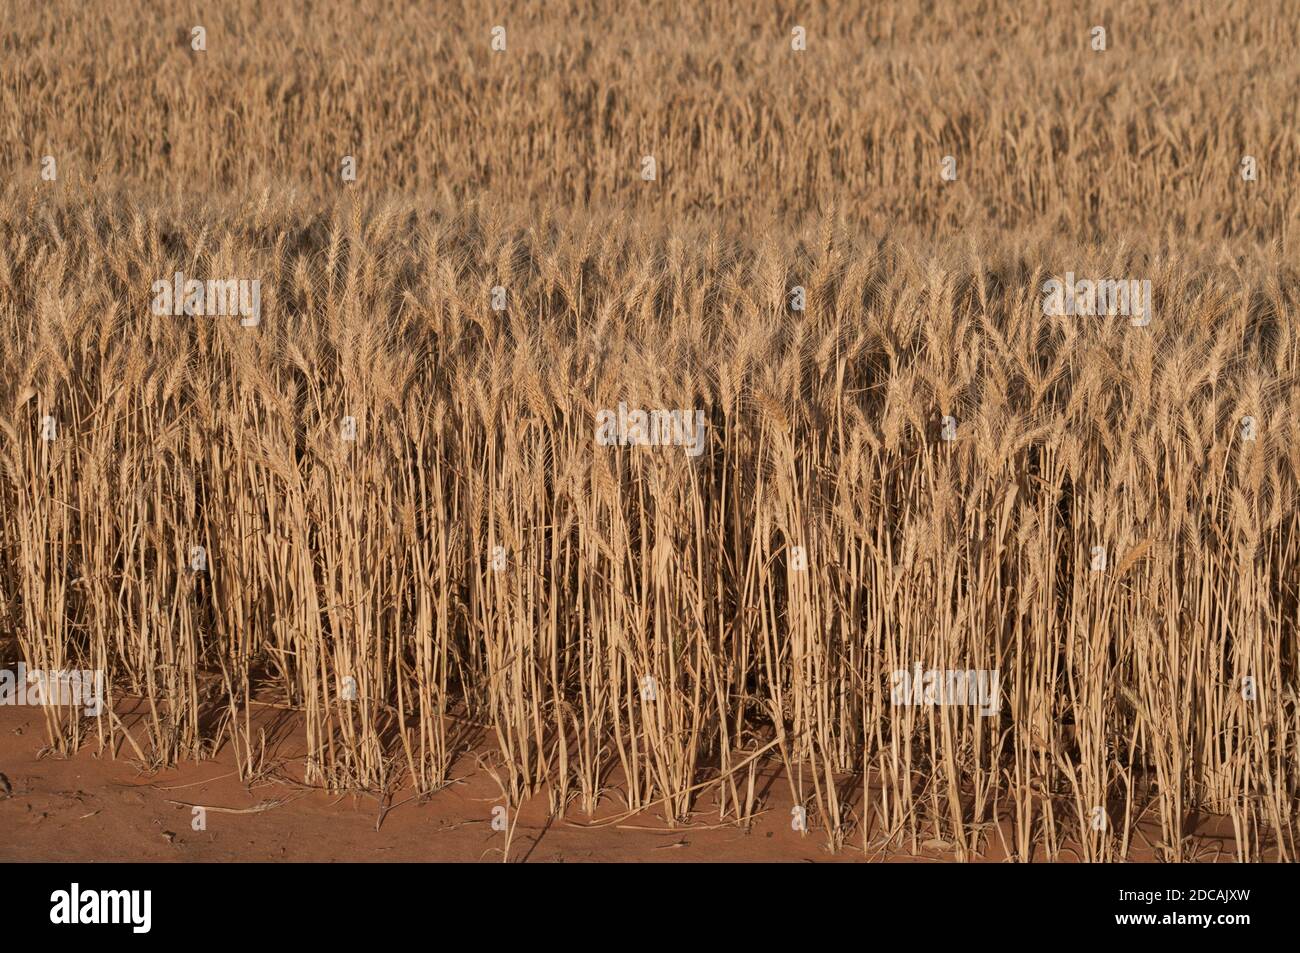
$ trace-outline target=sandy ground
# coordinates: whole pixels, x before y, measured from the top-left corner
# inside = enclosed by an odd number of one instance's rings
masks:
[[[501,862],[507,833],[492,829],[493,808],[504,803],[496,782],[469,757],[456,766],[454,782],[427,799],[414,798],[411,791],[394,793],[386,811],[376,795],[329,794],[273,777],[248,786],[239,779],[228,748],[212,760],[149,774],[124,753],[97,755],[89,745],[71,759],[41,754],[47,739],[40,709],[0,706],[0,861],[261,861]],[[680,862],[725,861],[833,862],[894,861],[940,862],[956,858],[951,846],[931,839],[912,854],[908,845],[864,853],[860,832],[840,851],[832,854],[816,824],[806,835],[791,829],[789,785],[770,773],[763,788],[763,813],[748,831],[733,823],[720,824],[707,799],[689,824],[670,828],[657,810],[622,819],[621,803],[607,798],[594,820],[572,807],[566,818],[550,819],[544,793],[518,811],[508,853],[514,862]],[[1220,824],[1206,824],[1199,833],[1200,850],[1205,860],[1231,860],[1231,841]],[[1006,857],[995,832],[989,834],[976,860],[999,861]],[[287,768],[295,762],[297,739],[291,734],[280,740],[276,754]],[[195,804],[206,807],[206,830],[193,830]]]

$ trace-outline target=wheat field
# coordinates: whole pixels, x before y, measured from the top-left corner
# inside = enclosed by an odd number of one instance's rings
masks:
[[[289,711],[305,735],[302,782],[334,790],[440,790],[471,754],[501,776],[511,804],[542,796],[557,817],[651,809],[684,824],[707,806],[715,822],[748,825],[761,808],[755,777],[773,768],[829,849],[868,852],[939,836],[970,860],[1000,836],[1008,857],[1194,860],[1197,818],[1226,818],[1237,860],[1296,859],[1300,760],[1297,653],[1300,612],[1300,339],[1296,255],[1300,22],[1288,2],[1112,3],[1089,15],[1066,3],[715,4],[518,3],[498,12],[477,3],[313,3],[305,13],[238,0],[160,15],[152,4],[52,2],[6,9],[0,48],[0,651],[32,668],[103,670],[115,701],[138,700],[143,718],[44,707],[50,749],[110,751],[153,769],[232,752],[242,776],[262,770],[261,707]],[[260,321],[156,311],[154,283],[176,275],[260,280]],[[1150,281],[1149,323],[1114,314],[1045,315],[1042,287],[1068,274]],[[621,406],[701,413],[700,447],[608,445],[596,422]],[[897,672],[995,672],[994,707],[898,703]]]

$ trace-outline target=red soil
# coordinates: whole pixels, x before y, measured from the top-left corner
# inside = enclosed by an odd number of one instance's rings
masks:
[[[211,760],[149,774],[124,751],[97,755],[92,744],[71,758],[40,754],[46,741],[42,711],[31,707],[0,707],[0,788],[0,861],[440,861],[501,862],[507,833],[492,829],[493,807],[505,803],[496,782],[468,756],[453,771],[454,782],[426,799],[413,798],[410,791],[394,793],[385,813],[376,795],[327,794],[291,781],[301,756],[300,738],[288,733],[276,746],[277,775],[248,785],[240,781],[228,747]],[[565,818],[549,819],[545,793],[524,805],[515,821],[509,852],[511,861],[581,862],[586,861],[678,862],[685,861],[940,861],[956,859],[952,846],[937,840],[922,841],[914,856],[909,843],[863,851],[861,832],[854,831],[841,851],[832,854],[815,822],[807,835],[792,830],[790,786],[771,770],[762,787],[762,814],[748,831],[734,823],[719,824],[716,809],[704,798],[690,824],[670,828],[659,809],[621,820],[622,803],[607,797],[593,821],[574,804]],[[1231,829],[1209,824],[1197,837],[1202,859],[1232,860]],[[997,831],[989,829],[974,860],[994,861],[1006,858]],[[193,830],[194,804],[207,807],[206,830]]]

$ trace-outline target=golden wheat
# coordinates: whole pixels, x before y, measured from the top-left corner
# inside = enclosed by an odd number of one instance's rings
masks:
[[[672,822],[691,816],[707,792],[721,819],[747,826],[762,808],[756,771],[774,765],[830,846],[911,846],[937,837],[972,858],[998,836],[1010,857],[1127,858],[1154,823],[1158,858],[1185,861],[1196,815],[1229,816],[1239,859],[1295,859],[1300,784],[1297,635],[1300,624],[1300,346],[1292,233],[1298,203],[1282,172],[1300,163],[1294,113],[1296,23],[1284,3],[1184,5],[1186,17],[1128,4],[1099,58],[1069,6],[993,4],[986,16],[906,2],[877,11],[826,2],[742,16],[724,5],[648,5],[642,30],[610,3],[521,4],[499,56],[477,5],[400,4],[379,16],[342,3],[308,15],[239,1],[213,16],[199,52],[181,15],[139,29],[145,5],[121,2],[58,18],[59,3],[14,12],[0,60],[0,167],[10,171],[0,209],[0,629],[32,668],[106,670],[119,704],[101,719],[47,706],[50,744],[68,752],[90,742],[157,767],[231,748],[246,778],[263,763],[258,705],[292,708],[306,732],[305,782],[338,788],[438,790],[459,758],[476,752],[512,804],[545,793],[554,812],[661,809]],[[1044,316],[1039,288],[1065,273],[1150,276],[1156,319]],[[261,277],[263,321],[151,313],[151,283],[172,275]],[[702,449],[600,445],[596,418],[619,406],[703,411]],[[1001,709],[894,704],[890,674],[914,669],[1000,672]],[[135,38],[90,63],[96,30]],[[1249,184],[1236,173],[1246,153],[1266,172]],[[809,49],[792,56],[792,25],[808,27]],[[658,179],[641,181],[641,156],[657,157]],[[959,157],[956,182],[938,176],[947,154]],[[343,156],[357,160],[357,181],[339,178]]]

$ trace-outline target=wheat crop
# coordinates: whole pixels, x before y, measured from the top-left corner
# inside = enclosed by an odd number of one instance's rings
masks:
[[[542,795],[557,816],[657,810],[677,824],[708,806],[720,822],[750,825],[760,808],[756,772],[772,766],[831,849],[909,847],[939,837],[967,860],[996,842],[1011,857],[1194,859],[1188,836],[1206,814],[1230,819],[1236,858],[1295,860],[1300,762],[1297,643],[1300,620],[1300,345],[1295,257],[1297,22],[1285,3],[1117,4],[1104,54],[1089,48],[1089,22],[1064,4],[773,4],[758,12],[652,3],[637,18],[598,2],[516,4],[499,53],[479,4],[322,4],[308,14],[235,0],[206,15],[206,50],[192,48],[192,16],[131,2],[12,9],[0,53],[0,548],[0,635],[30,668],[103,670],[117,704],[100,717],[46,705],[50,746],[124,751],[152,768],[229,752],[251,778],[265,752],[256,712],[279,705],[303,726],[303,782],[338,789],[439,791],[460,759],[477,754],[513,804]],[[1044,314],[1043,287],[1068,273],[1149,280],[1152,318]],[[176,275],[261,280],[261,320],[154,312],[154,283]],[[622,406],[701,414],[697,446],[602,442],[598,421]],[[898,673],[994,673],[997,697],[982,705],[900,703]]]

